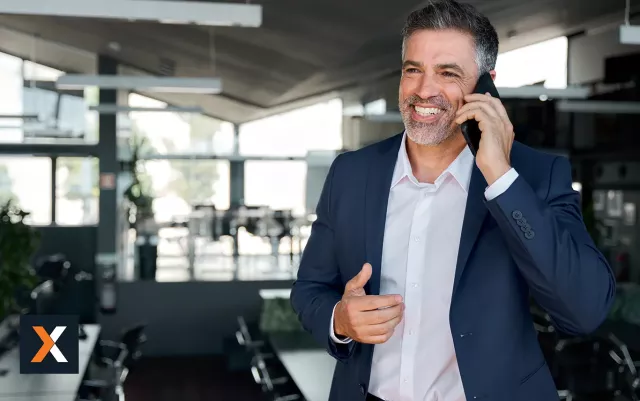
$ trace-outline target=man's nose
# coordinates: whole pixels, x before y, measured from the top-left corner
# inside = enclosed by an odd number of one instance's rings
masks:
[[[440,86],[434,77],[423,75],[423,76],[420,82],[417,94],[419,96],[423,99],[426,99],[440,95],[441,90]]]

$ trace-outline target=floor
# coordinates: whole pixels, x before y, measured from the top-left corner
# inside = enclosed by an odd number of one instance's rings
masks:
[[[245,372],[232,372],[227,369],[226,359],[222,357],[167,357],[163,358],[144,358],[128,378],[125,387],[126,401],[258,401],[262,400],[260,389],[256,385],[249,370]]]
[[[298,243],[294,241],[294,256],[290,255],[292,242],[287,238],[283,238],[278,245],[277,256],[273,254],[274,249],[268,240],[246,234],[240,235],[240,256],[233,257],[233,240],[229,237],[224,237],[219,241],[213,242],[206,238],[199,237],[190,242],[181,229],[162,229],[159,235],[156,280],[162,282],[196,281],[267,280],[289,280],[295,278],[300,258],[300,249],[304,249],[305,241]],[[133,281],[137,279],[137,272],[134,264],[135,256],[133,238],[128,241],[124,255],[129,255],[118,262],[118,278],[123,281]]]

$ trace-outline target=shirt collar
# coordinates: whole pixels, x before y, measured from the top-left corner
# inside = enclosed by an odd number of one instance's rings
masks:
[[[403,135],[392,179],[392,189],[401,182],[406,179],[418,186],[434,186],[438,187],[449,175],[453,176],[456,182],[468,193],[470,183],[473,163],[474,159],[470,150],[467,145],[458,156],[436,180],[434,184],[419,183],[413,174],[406,148],[406,131]]]

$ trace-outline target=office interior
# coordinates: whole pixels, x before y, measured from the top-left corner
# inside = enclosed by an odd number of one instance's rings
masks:
[[[148,0],[149,7],[130,7],[136,0],[114,0],[106,10],[95,0],[0,2],[0,326],[0,401],[149,400],[327,401],[335,361],[300,326],[287,298],[314,219],[315,208],[328,169],[338,154],[367,146],[404,130],[397,107],[402,23],[408,13],[423,4],[419,1],[286,2],[282,0],[224,3],[180,1],[178,13],[169,2]],[[593,335],[576,338],[557,333],[545,313],[532,303],[532,320],[563,400],[639,400],[640,394],[640,227],[637,216],[640,205],[640,30],[639,1],[529,2],[487,0],[475,3],[495,24],[501,39],[496,84],[515,128],[516,139],[534,148],[568,157],[573,167],[573,189],[581,193],[585,225],[614,270],[618,281],[616,300],[608,318]],[[20,375],[19,318],[26,314],[74,315],[80,320],[79,374]]]

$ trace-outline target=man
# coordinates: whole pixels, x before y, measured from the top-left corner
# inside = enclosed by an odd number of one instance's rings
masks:
[[[594,331],[605,318],[616,290],[612,271],[586,232],[581,216],[579,194],[572,190],[571,168],[567,159],[538,152],[514,141],[512,126],[500,100],[484,94],[471,94],[481,73],[489,72],[494,79],[499,38],[488,20],[471,6],[448,0],[441,0],[409,15],[404,31],[403,66],[399,91],[399,104],[406,131],[374,145],[338,156],[331,167],[317,209],[317,214],[290,299],[304,327],[337,359],[330,400],[450,401],[475,400],[544,401],[558,400],[557,392],[537,340],[529,308],[530,295],[548,313],[559,330],[576,336]],[[475,160],[461,133],[460,124],[469,119],[477,120],[483,135]]]

